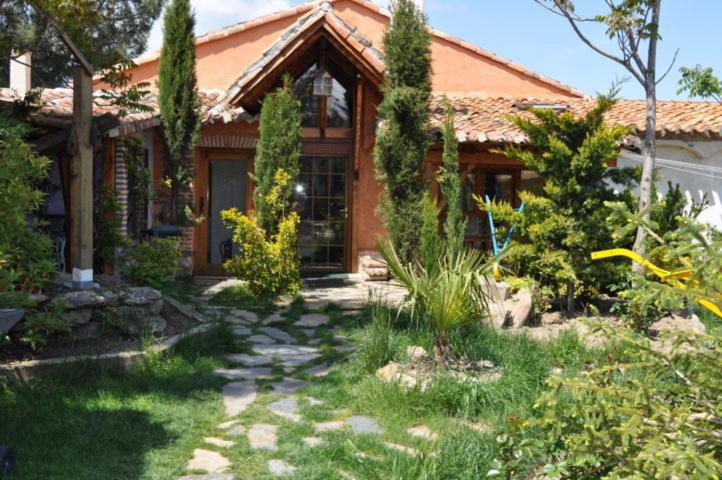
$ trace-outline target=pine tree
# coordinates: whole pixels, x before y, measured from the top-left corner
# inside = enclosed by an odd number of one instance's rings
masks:
[[[463,249],[467,223],[462,211],[461,198],[462,193],[459,166],[459,160],[458,141],[456,137],[454,122],[454,110],[447,98],[447,108],[443,130],[444,149],[442,157],[443,165],[439,170],[437,176],[441,191],[447,203],[447,210],[444,231],[446,237],[447,247],[458,251]]]
[[[383,41],[385,51],[386,77],[383,89],[384,97],[378,109],[380,124],[374,154],[377,179],[384,188],[379,210],[393,244],[402,260],[409,261],[417,257],[419,247],[418,230],[422,222],[421,202],[427,187],[422,168],[430,143],[427,133],[429,129],[429,99],[431,91],[431,68],[430,35],[427,29],[425,17],[412,0],[392,0],[391,7],[392,16]]]
[[[613,95],[600,97],[597,106],[582,118],[577,118],[570,112],[559,114],[550,109],[532,111],[534,118],[516,117],[512,122],[529,137],[529,147],[508,147],[502,152],[509,157],[520,161],[544,179],[543,196],[524,191],[519,195],[526,205],[523,213],[517,212],[506,202],[491,204],[496,220],[508,222],[518,230],[505,258],[518,266],[518,274],[535,278],[552,299],[566,294],[568,310],[574,312],[574,299],[580,296],[591,297],[608,286],[623,280],[623,268],[611,262],[592,262],[590,255],[593,251],[611,248],[615,245],[613,226],[606,223],[611,211],[608,202],[622,201],[631,206],[635,200],[630,191],[639,178],[639,169],[610,169],[609,165],[618,158],[619,146],[629,130],[625,127],[604,125],[604,113],[614,105]],[[477,198],[483,210],[490,207]],[[614,183],[621,191],[615,191]]]
[[[292,92],[291,77],[285,77],[284,86],[267,95],[263,101],[259,124],[259,137],[255,162],[255,173],[253,177],[255,183],[254,194],[255,213],[258,224],[266,233],[269,238],[277,232],[280,220],[293,209],[293,194],[292,187],[299,172],[299,162],[301,154],[301,127],[300,104]],[[277,180],[280,173],[289,179],[285,187],[279,188]],[[275,199],[277,195],[281,196],[280,203]],[[282,205],[281,212],[275,205]]]
[[[175,224],[179,222],[184,205],[179,204],[179,192],[192,180],[192,160],[190,156],[201,129],[199,109],[200,105],[197,88],[194,36],[195,16],[191,9],[190,0],[173,0],[166,12],[164,18],[163,42],[160,59],[158,84],[159,92],[159,103],[167,150],[167,157],[165,163],[167,177],[170,181],[170,221]]]

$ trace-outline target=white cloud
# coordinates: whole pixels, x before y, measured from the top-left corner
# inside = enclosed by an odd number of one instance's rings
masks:
[[[202,35],[213,30],[285,9],[290,7],[290,0],[191,0],[192,5],[196,13],[196,35]],[[159,49],[162,43],[162,18],[156,22],[151,31],[147,51],[154,51]]]

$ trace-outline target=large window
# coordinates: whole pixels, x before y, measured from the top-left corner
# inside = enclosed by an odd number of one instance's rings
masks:
[[[294,87],[295,93],[301,103],[302,127],[309,128],[352,128],[352,104],[349,90],[333,77],[332,82],[332,88],[330,97],[321,97],[314,94],[314,80],[319,72],[319,64],[314,64],[297,79]],[[325,102],[326,115],[322,117],[321,113]]]

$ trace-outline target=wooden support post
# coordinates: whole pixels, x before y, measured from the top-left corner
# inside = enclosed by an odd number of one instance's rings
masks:
[[[73,76],[73,116],[74,130],[77,148],[71,160],[70,191],[71,249],[71,259],[74,283],[87,284],[93,282],[93,151],[91,143],[91,130],[93,117],[92,110],[92,76],[83,66],[75,66]]]

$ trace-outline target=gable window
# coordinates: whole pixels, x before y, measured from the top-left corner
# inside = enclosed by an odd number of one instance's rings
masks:
[[[314,63],[297,79],[294,85],[294,91],[301,104],[301,123],[303,128],[352,128],[351,100],[350,91],[327,71],[320,70],[319,65]],[[330,80],[330,88],[326,89],[322,95],[318,95],[314,85],[315,80],[322,75],[326,81]]]

